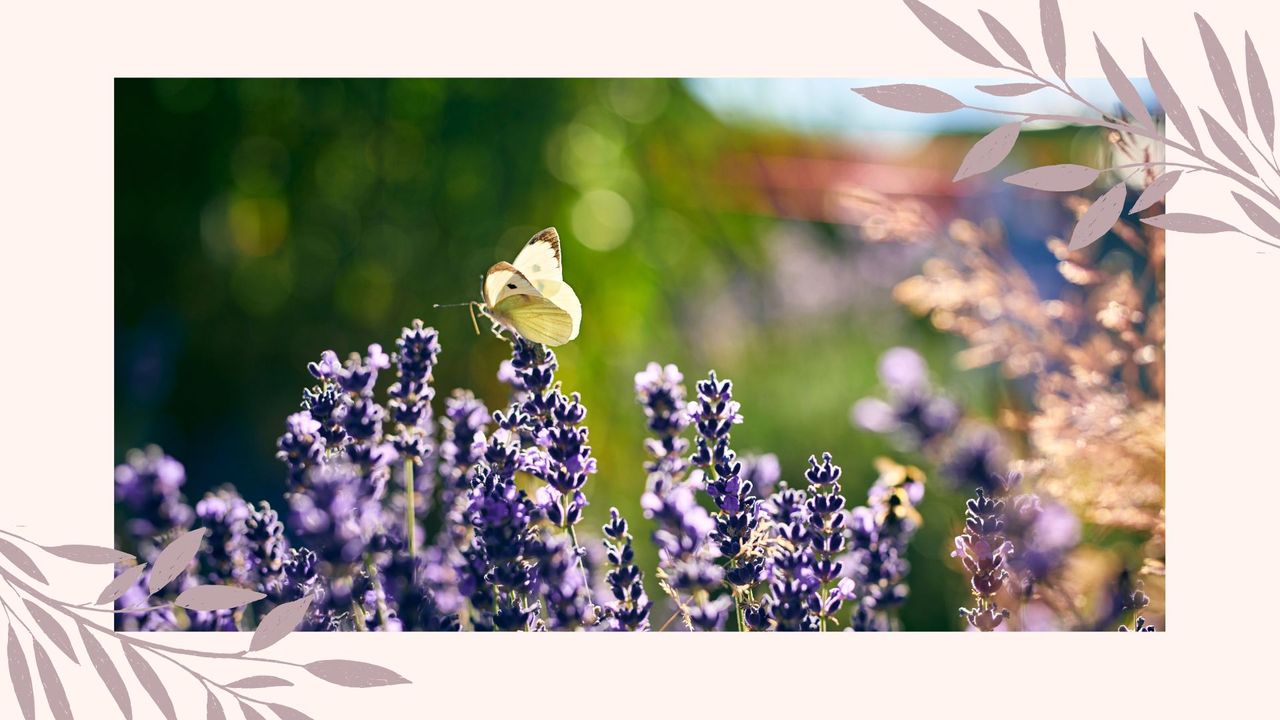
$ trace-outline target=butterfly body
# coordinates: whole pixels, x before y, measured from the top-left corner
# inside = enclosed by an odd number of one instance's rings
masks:
[[[482,287],[485,311],[498,325],[513,331],[528,340],[550,346],[561,346],[577,337],[581,321],[581,305],[572,288],[563,280],[560,241],[555,228],[549,228],[534,235],[517,256],[513,263],[499,262],[492,266],[484,276]]]

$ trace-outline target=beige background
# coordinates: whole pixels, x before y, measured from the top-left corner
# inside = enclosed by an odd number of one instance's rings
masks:
[[[1204,711],[1250,717],[1273,711],[1275,622],[1268,607],[1276,595],[1275,524],[1280,508],[1276,458],[1280,371],[1277,366],[1280,254],[1239,236],[1171,236],[1169,244],[1168,401],[1169,634],[1029,635],[622,636],[293,635],[270,652],[296,660],[345,657],[383,662],[414,681],[413,686],[347,691],[317,684],[257,693],[293,703],[319,720],[367,715],[398,716],[720,717],[737,712],[854,716],[873,712],[1058,716]],[[482,2],[449,3],[444,8],[382,2],[377,9],[333,2],[217,3],[198,8],[170,3],[97,4],[76,10],[33,3],[7,8],[0,35],[6,78],[0,124],[0,220],[3,224],[3,418],[5,470],[0,525],[45,542],[111,542],[112,395],[113,165],[130,159],[113,157],[113,77],[169,75],[559,75],[980,76],[982,71],[937,43],[899,2],[657,2],[610,6],[597,1],[557,3],[569,10],[551,18],[546,2],[501,9]],[[1098,31],[1122,66],[1136,76],[1142,66],[1140,37],[1146,37],[1188,105],[1219,110],[1191,12],[1204,12],[1241,68],[1243,30],[1250,29],[1280,96],[1280,30],[1257,2],[1072,0],[1063,4],[1072,75],[1100,75],[1090,32]],[[936,0],[932,3],[979,34],[978,6],[1003,19],[1040,62],[1036,2]],[[80,718],[113,717],[114,706],[91,671],[55,657]],[[1235,217],[1229,197],[1206,180],[1179,184],[1170,208]],[[58,569],[47,574],[63,599],[88,601],[107,580],[106,570]],[[203,717],[203,694],[190,679],[161,667],[184,717]],[[166,635],[162,640],[225,650],[244,647],[248,637]],[[19,715],[8,688],[0,684],[0,718]],[[250,671],[214,664],[201,668],[227,681]],[[136,717],[154,712],[134,684]]]

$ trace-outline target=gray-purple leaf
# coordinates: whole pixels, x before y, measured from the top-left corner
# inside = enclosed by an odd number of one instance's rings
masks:
[[[1119,219],[1123,210],[1126,193],[1126,184],[1122,181],[1111,188],[1093,203],[1073,230],[1068,247],[1072,251],[1079,250],[1090,245],[1106,234]]]
[[[1007,157],[1014,146],[1019,135],[1022,125],[1021,121],[1015,121],[998,127],[979,140],[966,155],[953,180],[958,181],[986,172],[994,168]]]
[[[246,720],[266,720],[264,716],[251,706],[242,701],[239,702],[240,709]]]
[[[1225,232],[1238,232],[1237,228],[1227,223],[1201,215],[1188,213],[1167,213],[1162,215],[1142,219],[1143,223],[1156,227],[1177,232],[1197,233],[1202,234]]]
[[[148,588],[151,593],[155,593],[174,580],[187,569],[199,550],[207,530],[199,528],[183,534],[166,546],[152,564],[152,568],[148,581]]]
[[[1165,173],[1158,177],[1143,190],[1133,205],[1129,214],[1135,214],[1150,207],[1165,197],[1174,186],[1182,174],[1182,170],[1173,170]]]
[[[1154,130],[1155,125],[1142,99],[1134,85],[1124,73],[1095,32],[1094,36],[1098,57],[1107,79],[1123,107],[1134,120],[1147,129]]]
[[[964,107],[963,103],[951,95],[927,86],[915,84],[895,84],[854,89],[858,94],[877,104],[895,109],[921,113],[941,113],[955,111]]]
[[[267,706],[282,720],[313,720],[311,717],[291,707],[277,704],[268,704]]]
[[[113,603],[127,592],[139,579],[147,566],[140,564],[127,567],[106,586],[97,599],[95,604],[99,605]]]
[[[34,693],[29,665],[12,624],[10,623],[7,644],[7,657],[11,680],[24,720],[34,720],[35,716],[34,703]]]
[[[128,644],[123,644],[122,649],[137,678],[144,689],[152,699],[163,716],[169,720],[176,720],[176,715],[173,703],[168,694],[163,683],[154,670],[141,655]]]
[[[50,658],[42,646],[33,640],[33,648],[37,669],[48,704],[55,720],[72,720],[73,716],[67,696],[58,674]]]
[[[1060,10],[1056,0],[1041,0],[1040,9],[1041,27],[1045,50],[1051,67],[1057,76],[1062,79],[1066,80],[1066,53],[1065,34]]]
[[[1246,215],[1257,227],[1273,237],[1280,238],[1280,222],[1251,199],[1236,192],[1231,193]]]
[[[377,687],[400,684],[409,684],[408,680],[386,668],[373,664],[350,660],[323,660],[310,663],[304,666],[311,674],[323,680],[341,686],[358,688]]]
[[[256,675],[243,678],[228,684],[227,687],[245,689],[251,689],[275,687],[292,686],[292,682],[286,679],[272,676],[260,675]]]
[[[187,609],[206,612],[236,608],[256,601],[266,597],[263,593],[239,587],[219,585],[195,586],[183,592],[175,599],[174,604]]]
[[[1200,14],[1196,12],[1195,16],[1208,62],[1217,87],[1232,120],[1241,131],[1247,133],[1247,120],[1239,88],[1227,54],[1216,34],[1211,27]]]
[[[1039,190],[1060,192],[1081,190],[1095,182],[1100,174],[1099,170],[1076,164],[1059,164],[1030,169],[1005,178],[1006,183]]]
[[[1007,83],[1005,84],[981,85],[975,86],[975,89],[990,95],[1002,97],[1007,97],[1025,95],[1039,90],[1049,86],[1041,83]]]
[[[1002,65],[987,49],[961,27],[918,0],[904,0],[906,5],[916,16],[937,38],[954,51],[971,61],[991,67],[998,67]]]
[[[127,719],[132,718],[131,700],[122,678],[111,659],[102,646],[84,625],[80,625],[79,629],[81,640],[92,664],[118,706],[123,716]]]
[[[79,663],[69,636],[65,630],[44,608],[28,599],[24,599],[24,604],[38,626],[48,639],[54,643],[67,657],[77,664]]]
[[[0,538],[0,553],[22,572],[43,584],[47,584],[47,579],[27,553],[17,546],[7,540]]]
[[[225,712],[220,702],[215,694],[210,690],[208,692],[206,708],[207,720],[226,720]]]
[[[1256,175],[1256,170],[1245,151],[1226,129],[1208,113],[1201,108],[1201,114],[1210,138],[1218,148],[1231,162],[1252,175]]]
[[[1200,143],[1193,123],[1189,114],[1148,47],[1144,39],[1143,46],[1145,63],[1148,79],[1156,96],[1168,119],[1193,148],[1200,151]]]
[[[996,42],[1009,56],[1026,69],[1032,69],[1030,60],[1025,50],[1010,31],[994,17],[979,9],[979,13],[993,38]]]
[[[310,594],[302,598],[279,605],[270,611],[258,625],[251,640],[249,648],[250,652],[259,651],[275,644],[292,632],[303,619],[308,611],[313,599]]]
[[[87,564],[113,564],[126,562],[134,560],[134,556],[116,549],[90,545],[72,544],[43,548],[49,553],[62,558],[76,562]]]
[[[1275,113],[1273,100],[1268,81],[1260,59],[1249,35],[1246,31],[1246,73],[1252,106],[1265,140],[1271,149],[1275,149]]]

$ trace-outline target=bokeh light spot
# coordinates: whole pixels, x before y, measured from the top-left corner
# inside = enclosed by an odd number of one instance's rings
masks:
[[[571,217],[574,236],[586,247],[600,251],[607,251],[617,248],[627,239],[633,224],[633,215],[631,207],[627,200],[617,193],[607,189],[597,189],[584,194],[574,206]]]

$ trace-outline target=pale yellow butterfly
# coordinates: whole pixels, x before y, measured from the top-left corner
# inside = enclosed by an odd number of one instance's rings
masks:
[[[581,305],[573,289],[563,281],[560,240],[556,228],[548,228],[532,236],[512,263],[500,262],[492,266],[485,274],[482,285],[483,310],[496,324],[511,330],[530,341],[551,346],[560,346],[578,337],[581,321]]]

